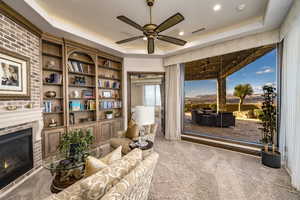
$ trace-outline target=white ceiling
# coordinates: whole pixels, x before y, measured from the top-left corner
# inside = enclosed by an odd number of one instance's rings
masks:
[[[122,45],[116,45],[115,42],[133,36],[142,35],[141,32],[116,19],[117,16],[124,15],[142,25],[149,23],[149,11],[144,0],[58,0],[3,0],[8,4],[14,8],[43,30],[55,34],[59,33],[70,39],[78,39],[101,47],[120,54],[146,54],[146,42],[142,40],[136,41]],[[179,12],[185,17],[185,21],[166,31],[163,34],[177,37],[189,41],[185,47],[178,47],[174,45],[156,40],[156,55],[169,55],[174,54],[208,44],[219,39],[230,38],[234,36],[239,37],[242,35],[274,29],[280,25],[291,4],[292,0],[187,0],[156,0],[153,10],[153,19],[154,23],[159,24],[177,12]],[[217,3],[222,5],[222,9],[217,12],[213,11],[213,6]],[[246,5],[245,10],[241,12],[237,11],[236,7],[242,3]],[[192,34],[191,32],[203,27],[207,29],[197,34]],[[179,31],[184,31],[186,35],[182,36],[177,35]],[[269,16],[274,13],[276,13],[276,16]]]

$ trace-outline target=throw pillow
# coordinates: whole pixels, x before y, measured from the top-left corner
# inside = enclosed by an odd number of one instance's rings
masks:
[[[108,166],[108,165],[101,161],[101,160],[91,156],[90,156],[86,158],[85,166],[84,177],[87,177],[103,169]]]
[[[139,137],[139,130],[138,125],[134,124],[136,125],[134,125],[130,127],[129,126],[126,132],[126,137],[130,139],[133,139]]]
[[[109,165],[113,162],[122,158],[122,146],[119,146],[118,148],[114,150],[110,153],[104,157],[99,160],[101,161],[107,165]]]

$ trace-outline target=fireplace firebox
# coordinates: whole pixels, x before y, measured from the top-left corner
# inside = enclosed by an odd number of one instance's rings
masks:
[[[0,190],[13,181],[33,168],[33,151],[32,132],[32,128],[26,129],[0,136]]]

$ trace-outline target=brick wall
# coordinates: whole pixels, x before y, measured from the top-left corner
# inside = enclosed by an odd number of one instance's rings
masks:
[[[41,107],[41,76],[40,61],[40,38],[0,13],[0,47],[17,53],[30,58],[30,64],[31,68],[30,71],[31,81],[30,85],[31,89],[31,99],[29,100],[0,101],[0,113],[6,106],[11,105],[16,105],[20,109],[24,108],[29,102],[34,103],[34,107]],[[34,168],[40,167],[41,163],[42,148],[41,141],[34,141],[33,147],[34,155]]]
[[[31,75],[31,99],[26,101],[22,100],[12,101],[0,101],[0,110],[9,105],[16,105],[21,108],[25,106],[30,102],[34,103],[34,107],[40,107],[41,103],[40,104],[41,75],[39,49],[40,51],[39,37],[33,34],[24,28],[8,18],[0,13],[0,47],[17,53],[30,58],[31,72],[30,77]]]

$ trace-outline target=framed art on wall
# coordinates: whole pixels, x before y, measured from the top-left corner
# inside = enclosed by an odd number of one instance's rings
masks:
[[[28,58],[13,52],[0,48],[0,100],[15,99],[30,99],[30,59]]]

